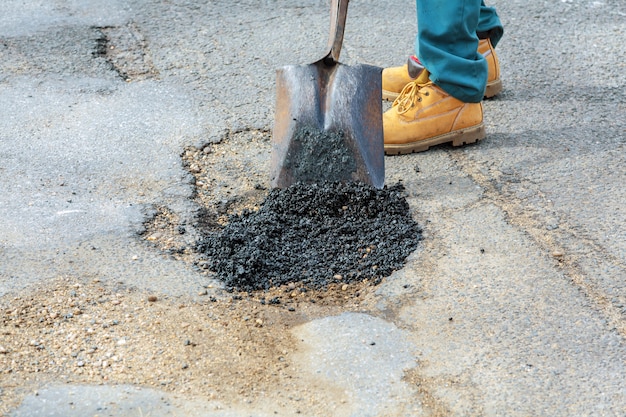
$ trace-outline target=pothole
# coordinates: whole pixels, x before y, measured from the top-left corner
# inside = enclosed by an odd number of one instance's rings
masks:
[[[265,291],[275,288],[302,291],[346,287],[353,284],[366,285],[376,284],[402,266],[410,253],[415,250],[421,237],[421,230],[411,216],[402,185],[398,184],[379,190],[365,184],[354,182],[345,183],[322,181],[317,184],[295,184],[285,189],[269,189],[270,132],[259,130],[245,130],[226,134],[222,137],[199,148],[189,147],[182,154],[184,165],[195,178],[195,198],[200,207],[194,224],[200,236],[195,247],[176,246],[176,235],[185,232],[172,216],[162,209],[148,227],[147,238],[182,259],[193,263],[208,275],[222,281],[228,291]]]

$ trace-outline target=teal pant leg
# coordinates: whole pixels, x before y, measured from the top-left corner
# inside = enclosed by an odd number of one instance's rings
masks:
[[[488,33],[492,44],[495,47],[503,35],[503,26],[496,12],[495,8],[486,6],[483,1],[481,4],[477,32],[483,32]]]
[[[477,32],[480,23],[486,27],[494,22],[500,23],[494,10],[486,7],[481,0],[416,0],[417,8],[418,33],[415,47],[418,58],[430,73],[430,79],[450,95],[464,102],[481,102],[486,86],[488,69],[487,64],[483,56],[477,52],[478,41]],[[484,14],[484,20],[481,20],[481,10]]]

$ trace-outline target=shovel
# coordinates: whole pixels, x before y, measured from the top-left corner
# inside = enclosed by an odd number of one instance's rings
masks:
[[[318,183],[324,181],[359,181],[381,189],[384,184],[384,152],[382,118],[381,68],[368,65],[347,66],[338,62],[342,44],[348,4],[348,0],[332,0],[330,33],[328,51],[322,59],[309,65],[291,65],[277,69],[277,95],[275,121],[272,138],[271,185],[276,188],[285,188],[297,182],[308,183]]]

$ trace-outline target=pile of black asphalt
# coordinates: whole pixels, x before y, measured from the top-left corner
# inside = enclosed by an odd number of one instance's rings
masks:
[[[242,291],[266,290],[280,285],[294,283],[304,288],[323,289],[331,283],[348,283],[366,280],[375,283],[403,266],[408,255],[416,249],[421,238],[421,229],[411,216],[402,184],[397,184],[380,190],[365,184],[356,182],[322,182],[318,184],[297,183],[285,189],[272,189],[257,211],[245,211],[238,215],[231,215],[228,223],[221,229],[207,234],[198,242],[197,249],[207,257],[209,268],[224,282],[227,289]]]

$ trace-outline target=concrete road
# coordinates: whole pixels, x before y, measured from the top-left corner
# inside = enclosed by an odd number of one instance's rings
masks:
[[[387,182],[404,181],[415,218],[424,227],[425,239],[405,268],[384,281],[378,290],[378,313],[340,315],[313,321],[294,330],[302,339],[301,360],[315,377],[342,386],[353,404],[340,415],[367,416],[626,416],[626,155],[626,4],[621,0],[553,0],[538,2],[493,0],[505,26],[505,35],[498,48],[505,91],[485,104],[488,138],[477,145],[456,149],[444,145],[422,154],[386,158]],[[218,140],[225,132],[272,129],[275,69],[282,65],[317,61],[326,42],[327,1],[261,0],[232,1],[4,0],[0,20],[0,294],[5,298],[58,276],[99,276],[174,295],[193,295],[204,279],[188,265],[162,256],[136,237],[155,205],[166,206],[183,218],[192,218],[196,209],[192,200],[193,187],[179,157],[186,146]],[[416,26],[412,1],[353,0],[350,7],[342,61],[386,66],[402,64],[411,50]],[[260,411],[238,408],[236,398],[219,411],[207,411],[203,397],[159,405],[166,394],[127,386],[79,387],[43,386],[37,396],[28,396],[12,415],[95,415],[94,398],[127,398],[115,415],[128,415],[134,404],[152,404],[151,415],[265,415]],[[361,351],[351,363],[345,352],[360,352],[357,342],[374,332],[387,341],[376,356]],[[78,408],[65,410],[57,402],[71,388]],[[300,410],[302,415],[325,415],[319,410]]]

